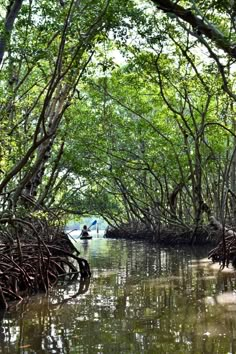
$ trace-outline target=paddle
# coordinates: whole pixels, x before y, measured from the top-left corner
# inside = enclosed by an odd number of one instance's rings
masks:
[[[75,229],[71,230],[68,234],[67,232],[68,237],[69,235],[72,231],[75,231],[79,229]],[[71,234],[70,237],[76,242],[78,241],[75,239],[74,238]]]
[[[93,226],[96,225],[97,221],[98,220],[94,220],[90,226],[89,225],[88,230]]]

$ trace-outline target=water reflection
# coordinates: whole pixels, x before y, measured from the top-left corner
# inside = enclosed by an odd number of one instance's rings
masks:
[[[72,319],[74,310],[72,306],[73,303],[74,309],[79,301],[79,297],[86,293],[89,287],[90,279],[86,279],[68,286],[67,289],[60,287],[49,296],[43,295],[37,295],[15,306],[15,308],[13,303],[8,313],[2,313],[0,318],[1,348],[1,353],[69,353],[67,330],[70,326],[70,316]]]
[[[1,328],[0,332],[1,352],[7,353],[136,353],[235,353],[236,324],[234,299],[236,291],[235,273],[224,274],[217,272],[209,267],[209,262],[203,262],[202,258],[206,257],[207,250],[192,250],[164,249],[140,242],[109,240],[96,237],[90,242],[78,241],[77,246],[82,256],[89,260],[92,272],[91,282],[75,282],[65,288],[61,286],[49,296],[35,296],[0,317]]]

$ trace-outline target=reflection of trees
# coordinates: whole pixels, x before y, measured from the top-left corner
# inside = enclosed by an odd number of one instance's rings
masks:
[[[229,352],[234,343],[234,338],[236,334],[236,321],[230,313],[224,314],[221,307],[208,305],[205,301],[205,297],[226,289],[231,290],[236,286],[233,278],[220,276],[209,279],[210,271],[199,264],[196,268],[188,266],[193,258],[191,250],[161,249],[154,245],[123,241],[114,243],[110,240],[109,247],[102,253],[98,248],[100,243],[89,245],[88,252],[91,256],[93,264],[93,272],[92,283],[71,284],[66,293],[63,288],[59,288],[56,294],[49,298],[43,297],[37,302],[30,299],[28,303],[20,305],[14,318],[19,318],[13,322],[11,314],[6,314],[3,324],[5,331],[4,348],[8,347],[8,353],[16,354],[15,344],[17,340],[20,346],[30,344],[32,350],[38,354],[51,352],[60,353],[94,353],[98,352],[109,353],[113,352],[156,353],[206,353]],[[222,330],[226,333],[225,337],[218,337]],[[86,296],[76,296],[87,292]],[[208,331],[212,336],[204,336]],[[98,260],[94,255],[99,252]]]
[[[88,291],[90,282],[90,278],[81,279],[79,283],[72,283],[66,291],[62,288],[58,288],[54,293],[47,296],[43,296],[37,301],[38,296],[32,298],[18,305],[16,309],[12,307],[9,313],[0,313],[0,332],[1,348],[3,353],[13,353],[22,352],[17,350],[16,345],[23,350],[23,348],[29,346],[30,350],[34,350],[35,353],[46,353],[50,352],[59,353],[70,353],[68,339],[68,335],[67,331],[72,329],[72,331],[76,329],[75,321],[76,313],[73,308],[79,300],[78,297]],[[66,316],[68,319],[68,328],[61,328],[61,316]],[[11,320],[11,314],[18,320]],[[65,305],[67,310],[65,314]]]
[[[116,351],[122,348],[122,343],[132,343],[133,352],[142,352],[146,351],[156,353],[182,353],[186,352],[199,353],[217,353],[220,344],[224,352],[228,352],[233,340],[233,334],[230,338],[204,337],[204,333],[211,332],[215,329],[219,332],[228,329],[230,324],[234,330],[236,326],[236,321],[231,319],[231,325],[227,319],[223,319],[221,313],[216,309],[211,311],[205,301],[205,297],[212,294],[215,290],[218,282],[225,288],[223,280],[208,279],[208,271],[201,267],[193,268],[188,265],[192,258],[202,258],[206,256],[207,250],[195,251],[190,249],[182,250],[170,249],[164,250],[154,245],[142,243],[127,243],[125,248],[120,250],[118,241],[115,248],[110,250],[109,262],[117,271],[116,275],[98,275],[97,286],[93,293],[93,300],[89,311],[91,321],[95,310],[98,315],[100,325],[99,328],[104,346],[104,352],[111,352],[111,342],[116,340]],[[109,337],[104,338],[102,333],[109,333]],[[108,318],[113,318],[109,323]],[[215,315],[212,311],[216,311]]]
[[[222,323],[222,316],[217,309],[213,315],[205,302],[205,297],[212,294],[217,286],[218,281],[223,290],[232,288],[232,278],[224,279],[209,279],[207,270],[200,267],[192,268],[187,265],[192,256],[190,251],[162,250],[158,249],[149,252],[148,246],[140,244],[134,249],[130,249],[125,268],[120,276],[119,283],[125,286],[121,292],[118,286],[115,293],[116,297],[114,315],[117,320],[117,327],[114,331],[119,331],[120,320],[127,318],[125,330],[129,333],[137,334],[135,342],[140,351],[140,343],[154,352],[173,352],[177,351],[194,353],[199,352],[210,353],[217,352],[220,341],[225,351],[232,345],[234,340],[233,332],[236,328],[236,321],[231,319],[232,335],[227,339],[217,340],[213,337],[204,337],[204,333],[213,333],[214,328],[220,333],[230,327],[226,318]],[[140,283],[134,276],[140,275]],[[153,279],[152,281],[148,281],[148,275]]]
[[[3,352],[4,344],[5,336],[3,326],[2,326],[5,313],[4,309],[3,311],[2,309],[0,312],[0,345],[2,350],[0,351]]]
[[[216,285],[215,284],[216,293],[231,291],[235,290],[236,288],[235,279],[235,275],[234,273],[230,273],[226,274],[221,273],[217,278]]]

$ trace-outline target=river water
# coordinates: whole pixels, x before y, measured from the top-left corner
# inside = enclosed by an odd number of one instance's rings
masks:
[[[39,353],[82,353],[108,353],[138,353],[195,353],[224,353],[236,353],[236,281],[235,272],[223,273],[213,269],[202,259],[207,256],[208,249],[191,249],[163,248],[143,242],[107,239],[100,236],[87,241],[78,240],[76,244],[82,256],[89,261],[92,273],[90,281],[73,283],[66,286],[61,285],[48,296],[42,295],[34,296],[18,305],[13,304],[9,312],[1,314],[0,341],[0,352],[14,354]]]

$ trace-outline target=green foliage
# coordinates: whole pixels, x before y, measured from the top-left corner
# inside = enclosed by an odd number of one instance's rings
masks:
[[[89,214],[99,214],[114,223],[137,219],[156,228],[162,223],[179,224],[201,223],[208,217],[202,207],[203,203],[207,204],[210,211],[219,216],[225,208],[225,195],[229,189],[236,193],[234,162],[235,156],[234,82],[235,76],[232,60],[217,49],[219,42],[210,42],[195,34],[186,24],[156,10],[150,2],[102,1],[66,1],[63,7],[59,1],[38,0],[23,4],[11,34],[1,71],[0,98],[2,142],[0,152],[2,211],[22,208],[21,195],[29,197],[34,205],[72,213]],[[179,1],[179,5],[190,9],[193,15],[203,16],[207,25],[221,33],[228,40],[235,40],[227,20],[232,17],[234,11],[229,2],[217,1]],[[231,217],[234,212],[234,201],[230,200],[229,207]]]

